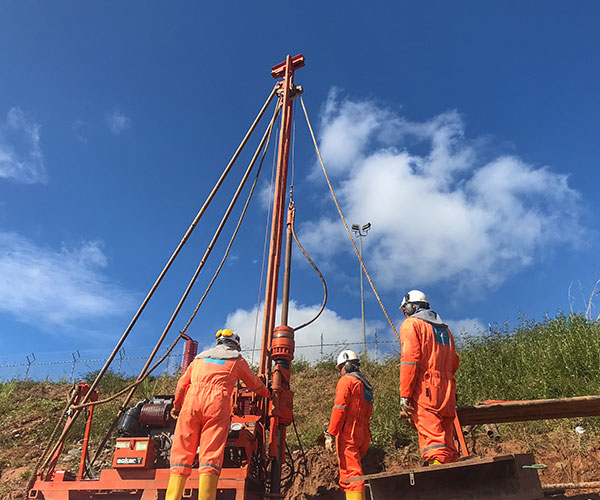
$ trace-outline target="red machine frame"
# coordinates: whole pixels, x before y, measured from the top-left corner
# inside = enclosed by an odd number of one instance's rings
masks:
[[[281,127],[279,141],[267,275],[265,287],[266,291],[259,375],[271,383],[273,395],[272,400],[258,399],[243,389],[235,395],[233,423],[241,424],[240,433],[227,444],[243,451],[246,457],[237,468],[223,468],[218,483],[218,497],[238,500],[257,500],[267,497],[280,498],[281,468],[285,460],[285,445],[286,427],[293,422],[293,394],[289,385],[292,360],[294,356],[294,330],[287,325],[289,290],[289,273],[291,257],[287,248],[281,326],[275,328],[280,263],[281,258],[292,122],[292,99],[301,92],[301,88],[294,86],[294,71],[304,66],[304,55],[288,56],[285,61],[272,68],[271,74],[276,79],[282,78],[278,91],[281,107]],[[153,445],[148,442],[146,449],[128,448],[117,448],[113,463],[117,468],[102,470],[98,479],[83,479],[94,406],[90,406],[88,414],[78,477],[64,470],[54,470],[63,447],[62,442],[53,453],[46,474],[39,474],[29,493],[30,499],[61,500],[89,499],[97,495],[104,498],[151,499],[164,498],[170,473],[168,468],[149,468],[148,464],[152,462]],[[89,390],[88,384],[80,384],[74,404],[97,400],[97,391],[86,397]],[[189,498],[198,487],[198,471],[193,469],[183,496]],[[260,478],[253,477],[251,458],[258,455],[261,461]],[[138,464],[117,463],[117,456],[140,460]],[[68,417],[63,435],[68,431],[76,415]],[[140,438],[122,438],[121,443],[144,441]],[[269,492],[265,491],[265,483],[269,485]]]

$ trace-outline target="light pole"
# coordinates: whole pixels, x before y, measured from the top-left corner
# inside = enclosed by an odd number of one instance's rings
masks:
[[[362,265],[359,261],[360,269],[360,276],[361,298],[362,331],[363,339],[363,352],[365,355],[367,351],[366,342],[365,317],[364,297],[363,274],[363,270]],[[370,221],[369,223],[362,225],[362,227],[358,224],[353,224],[352,229],[357,237],[359,238],[359,251],[361,262],[362,260],[362,238],[367,236],[368,231],[371,227]]]

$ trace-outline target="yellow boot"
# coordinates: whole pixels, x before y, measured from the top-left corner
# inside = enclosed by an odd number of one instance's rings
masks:
[[[198,500],[216,500],[216,493],[219,476],[214,474],[201,473],[199,476],[199,481]]]
[[[181,500],[181,499],[187,478],[187,476],[176,474],[171,474],[169,480],[168,485],[165,496],[165,500]]]
[[[428,464],[431,465],[440,465],[442,464],[439,460],[435,459],[428,461]]]
[[[365,491],[364,490],[362,491],[346,491],[346,500],[364,500],[366,499],[365,495]]]

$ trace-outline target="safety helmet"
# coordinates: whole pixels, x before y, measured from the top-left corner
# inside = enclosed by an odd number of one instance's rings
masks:
[[[221,329],[216,332],[216,339],[217,345],[222,344],[230,345],[236,349],[236,350],[241,351],[241,346],[240,337],[233,330],[229,329]]]
[[[337,356],[337,369],[340,370],[345,367],[346,372],[349,373],[357,370],[360,365],[360,361],[358,355],[354,351],[350,350],[344,350]]]
[[[413,304],[425,305],[423,306],[429,307],[429,302],[426,296],[422,291],[416,290],[412,290],[404,295],[403,299],[399,308],[403,311],[410,315],[414,314],[416,310],[416,306]]]

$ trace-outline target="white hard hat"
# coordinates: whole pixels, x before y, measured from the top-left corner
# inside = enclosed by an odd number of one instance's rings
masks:
[[[338,355],[337,360],[337,365],[336,365],[338,369],[345,363],[349,361],[358,361],[359,359],[358,355],[353,351],[351,350],[344,350]]]
[[[408,303],[418,303],[420,302],[429,305],[429,302],[426,296],[422,291],[416,290],[412,290],[405,294],[405,295],[400,306],[400,310]]]

